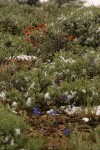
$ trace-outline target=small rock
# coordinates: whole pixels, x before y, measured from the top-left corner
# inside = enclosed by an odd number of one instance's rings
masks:
[[[90,121],[89,120],[89,118],[84,117],[82,120],[86,122]]]

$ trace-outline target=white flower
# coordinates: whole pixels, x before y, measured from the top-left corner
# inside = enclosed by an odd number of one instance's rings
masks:
[[[21,88],[22,92],[24,89],[22,86]]]
[[[100,32],[100,26],[96,31],[96,33]]]
[[[65,59],[61,54],[60,57],[63,62]]]
[[[33,82],[28,89],[28,90],[33,89],[34,89],[35,84],[34,80]]]
[[[55,85],[55,83],[53,79],[52,81],[52,85]]]
[[[71,95],[66,96],[68,97],[68,100],[72,99],[74,97]]]
[[[14,101],[12,104],[13,107],[17,107],[17,103]]]
[[[74,97],[75,96],[77,92],[76,91],[72,92],[74,91],[71,91],[72,96]]]
[[[15,58],[19,61],[24,61],[24,60],[28,61],[32,61],[36,60],[37,57],[33,56],[23,55],[23,54],[18,56]]]
[[[95,51],[91,50],[93,51],[90,51],[93,55]]]
[[[9,138],[7,135],[4,140],[5,143],[8,142]]]
[[[96,115],[100,116],[100,104],[97,108]]]
[[[84,89],[81,90],[83,91],[81,92],[86,93],[86,90]]]
[[[65,17],[62,13],[61,16],[56,19],[61,20],[62,20],[62,21],[67,19],[66,16]]]
[[[0,97],[3,101],[6,100],[6,96],[5,92],[1,92],[0,95]]]
[[[51,23],[50,26],[54,26],[54,23]]]
[[[18,83],[18,80],[16,80],[16,83]]]
[[[26,103],[27,107],[30,107],[31,105],[31,98],[30,97],[28,98]]]
[[[27,92],[23,95],[26,97],[28,97],[29,93]]]
[[[67,106],[60,106],[59,110],[64,110],[66,107]]]
[[[19,128],[16,128],[15,130],[15,134],[18,135],[22,134],[21,133]]]
[[[44,99],[50,99],[50,95],[51,94],[47,93],[44,95]]]
[[[68,69],[67,68],[66,73],[69,73],[71,71]]]
[[[89,118],[84,117],[82,120],[86,122],[90,121],[89,120]]]
[[[65,58],[61,56],[61,58],[60,56],[61,60],[65,62],[65,63],[72,64],[76,62],[76,60],[71,59],[73,58],[65,59]]]
[[[29,78],[27,77],[25,77],[26,82],[30,81],[29,80]]]
[[[21,150],[28,150],[26,149],[18,149]]]
[[[44,74],[45,78],[47,75],[47,71],[45,71]]]
[[[11,146],[14,146],[14,139],[12,139],[11,142]]]
[[[86,69],[83,69],[83,74],[87,73],[86,72]]]
[[[64,95],[69,95],[67,90],[65,93],[64,91]]]
[[[15,111],[15,107],[12,111],[12,113],[17,114],[17,111]]]

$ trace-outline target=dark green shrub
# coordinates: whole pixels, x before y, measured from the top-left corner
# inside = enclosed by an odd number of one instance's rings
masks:
[[[25,1],[21,0],[23,1],[15,0],[20,4],[25,4],[25,3],[29,5],[36,5],[38,1],[39,3],[39,0],[23,0]]]
[[[99,30],[100,16],[97,8],[97,12],[92,12],[92,9],[89,13],[89,11],[85,11],[84,13],[84,9],[82,10],[81,11],[80,15],[76,13],[77,14],[72,14],[71,17],[70,17],[64,21],[64,27],[63,31],[66,32],[67,35],[73,35],[77,40],[78,44],[83,45],[81,46],[86,46],[96,48],[100,46],[100,32]]]

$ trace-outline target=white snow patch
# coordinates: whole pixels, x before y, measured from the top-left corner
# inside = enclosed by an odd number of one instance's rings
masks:
[[[82,0],[84,3],[85,1],[84,6],[88,7],[91,6],[93,6],[100,7],[100,0]]]
[[[48,0],[40,0],[41,3],[50,1]]]

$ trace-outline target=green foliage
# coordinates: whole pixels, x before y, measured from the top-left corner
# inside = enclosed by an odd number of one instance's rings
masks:
[[[21,70],[13,75],[8,85],[9,89],[6,96],[11,100],[11,104],[15,100],[21,108],[27,108],[26,104],[25,104],[28,98],[30,97],[32,101],[31,104],[30,110],[36,105],[42,109],[47,109],[52,107],[52,103],[54,102],[56,107],[58,107],[62,105],[71,104],[71,105],[74,103],[79,106],[80,105],[85,105],[89,104],[91,105],[98,104],[99,102],[99,79],[100,69],[99,56],[99,52],[89,51],[85,52],[85,55],[82,53],[80,57],[79,56],[68,51],[69,52],[64,52],[61,49],[60,53],[55,53],[55,57],[53,61],[51,62],[46,63],[44,62],[40,62],[43,60],[37,60],[35,63],[35,68],[34,68],[29,71]],[[66,101],[62,100],[62,95],[67,92],[66,91],[68,92],[66,96],[69,97]],[[46,93],[48,93],[48,91],[50,95],[50,99],[46,100],[44,98]],[[75,91],[76,95],[73,95]],[[48,107],[48,103],[50,104]]]
[[[21,92],[17,91],[19,90],[13,89],[11,91],[6,94],[8,95],[6,95],[9,100],[9,97],[11,101],[22,101],[22,96]]]
[[[2,132],[3,130],[4,134],[8,134],[9,132],[14,133],[14,129],[19,128],[20,128],[22,132],[26,130],[28,126],[26,124],[24,121],[24,118],[16,116],[17,115],[12,114],[9,112],[7,112],[9,111],[5,109],[3,105],[0,104],[0,128]]]
[[[28,4],[20,5],[16,2],[10,2],[0,0],[0,63],[0,101],[4,104],[0,104],[0,150],[19,150],[23,149],[38,150],[43,149],[44,139],[40,136],[35,135],[35,128],[33,133],[30,132],[29,125],[26,124],[26,117],[30,123],[33,119],[31,126],[40,124],[39,119],[42,113],[46,113],[47,110],[54,108],[58,108],[62,106],[72,105],[77,106],[92,106],[100,104],[100,31],[99,27],[100,21],[100,12],[99,8],[92,7],[90,8],[80,8],[76,9],[76,6],[72,3],[66,3],[69,5],[62,5],[67,2],[64,0],[51,1],[40,5],[30,7]],[[77,131],[72,133],[69,144],[74,147],[69,147],[69,149],[87,149],[85,150],[93,149],[98,150],[100,146],[99,135],[99,126],[91,135],[91,136],[95,135],[96,143],[89,144],[93,141],[91,139],[89,143],[87,143],[89,136],[87,133],[80,133],[76,136],[78,129],[77,123]],[[37,60],[17,60],[16,57],[21,55],[36,56]],[[33,107],[37,107],[40,112],[40,116],[31,117],[33,111]],[[29,26],[32,26],[31,32],[31,36],[24,33]],[[40,27],[41,22],[46,26],[39,31],[36,31],[36,27]],[[21,133],[20,135],[15,135],[15,129],[20,129]],[[21,112],[25,114],[25,118],[20,115],[18,116],[14,114]],[[41,35],[42,29],[45,29],[45,34]],[[68,145],[64,144],[64,149],[68,149]],[[39,44],[34,45],[34,39]],[[30,1],[36,5],[37,1]],[[36,130],[40,130],[38,126],[36,126]],[[29,41],[29,37],[33,40],[32,42]],[[34,34],[34,32],[38,32],[38,34]],[[26,115],[30,115],[29,119]],[[83,140],[85,136],[86,140]],[[6,107],[9,106],[9,109]]]
[[[38,1],[39,3],[39,0],[28,0],[24,2],[24,1],[15,0],[20,4],[28,3],[26,4],[31,5],[36,5]]]
[[[64,32],[66,32],[66,34],[72,34],[77,40],[80,45],[85,46],[96,48],[100,46],[100,40],[99,42],[100,36],[99,25],[100,21],[99,10],[97,7],[95,10],[93,9],[88,10],[88,7],[87,10],[82,9],[81,11],[80,9],[80,15],[77,10],[74,14],[73,12],[72,14],[69,18],[64,21]]]
[[[29,136],[25,135],[27,136],[24,135],[26,131],[29,127],[30,126],[26,124],[23,117],[21,116],[17,116],[14,114],[13,114],[6,109],[8,108],[5,108],[1,103],[0,105],[0,149],[11,150],[17,150],[23,148],[27,149],[28,148],[32,150],[34,149],[35,150],[40,150],[40,148],[41,148],[43,144],[43,140],[42,137],[38,138],[34,138],[34,139]],[[20,130],[21,133],[17,135],[15,130],[17,129]]]

